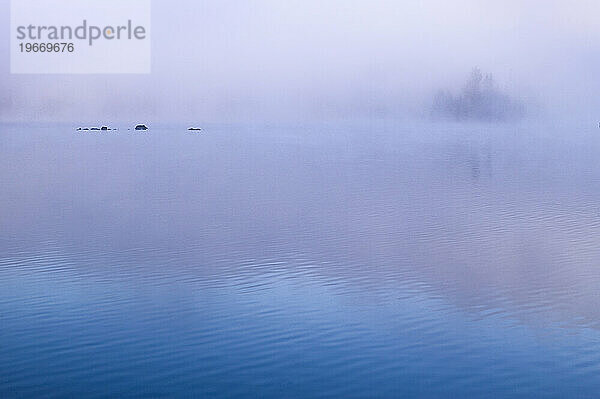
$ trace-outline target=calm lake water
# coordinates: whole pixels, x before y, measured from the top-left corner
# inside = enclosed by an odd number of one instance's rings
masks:
[[[600,131],[597,126],[455,125],[390,122],[360,122],[297,126],[208,126],[200,133],[156,126],[147,132],[128,131],[81,133],[68,126],[0,125],[0,397],[249,397],[272,398],[350,397],[455,398],[594,398],[600,391]]]

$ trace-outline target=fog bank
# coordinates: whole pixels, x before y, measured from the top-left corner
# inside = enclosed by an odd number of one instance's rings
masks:
[[[156,1],[152,2],[152,73],[148,75],[11,75],[9,69],[9,28],[0,32],[0,53],[5,61],[0,72],[0,119],[7,121],[171,121],[192,122],[312,120],[349,117],[386,118],[422,116],[435,91],[441,88],[458,91],[474,65],[493,74],[500,89],[525,104],[532,117],[600,119],[600,102],[596,93],[600,91],[600,25],[597,21],[600,8],[596,1],[510,1],[496,2],[475,0],[402,2],[389,0],[363,1],[212,1]],[[0,0],[2,23],[10,27],[9,0]]]

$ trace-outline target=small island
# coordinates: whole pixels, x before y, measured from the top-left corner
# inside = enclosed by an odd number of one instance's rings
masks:
[[[525,116],[525,107],[521,102],[511,97],[496,87],[492,74],[483,74],[479,68],[474,68],[460,94],[456,95],[447,90],[439,90],[435,96],[430,111],[433,119],[449,119],[459,121],[476,121],[495,122],[517,120]]]

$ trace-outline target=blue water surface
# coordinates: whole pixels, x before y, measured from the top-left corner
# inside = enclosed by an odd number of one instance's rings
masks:
[[[600,137],[596,126],[466,125],[390,121],[352,122],[270,126],[206,125],[201,133],[170,126],[152,126],[149,131],[76,132],[70,125],[0,124],[0,398],[58,397],[365,398],[595,398],[600,390]]]

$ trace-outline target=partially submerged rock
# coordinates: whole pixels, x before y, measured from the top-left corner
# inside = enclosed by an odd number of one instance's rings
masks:
[[[101,126],[100,128],[96,127],[90,127],[92,128],[86,127],[79,127],[75,130],[80,131],[105,131],[118,130],[116,129],[110,128],[107,126]]]

